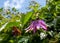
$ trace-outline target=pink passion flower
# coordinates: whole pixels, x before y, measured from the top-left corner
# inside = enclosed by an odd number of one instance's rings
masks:
[[[34,33],[41,28],[45,30],[47,30],[47,28],[46,23],[42,20],[34,20],[36,21],[32,21],[31,25],[27,28],[25,29],[27,33],[28,32],[31,31],[32,29]]]

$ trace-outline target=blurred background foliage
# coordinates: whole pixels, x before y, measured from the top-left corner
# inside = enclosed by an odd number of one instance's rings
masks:
[[[18,11],[17,9],[13,8],[12,9],[4,9],[4,8],[0,8],[0,43],[59,43],[60,42],[60,0],[46,0],[46,6],[43,7],[40,7],[40,5],[37,2],[33,1],[30,3],[30,6],[27,8],[32,11],[26,12],[25,14]],[[49,29],[46,31],[40,29],[39,31],[34,34],[30,32],[30,33],[25,33],[25,30],[24,29],[27,28],[33,20],[36,20],[37,17],[39,17],[39,19],[41,19],[44,20],[46,23],[47,24],[47,28]],[[21,34],[16,36],[16,35],[15,36],[12,34],[13,33],[12,31],[15,31],[12,29],[13,26],[16,26],[21,31]],[[42,39],[40,38],[40,34],[41,32],[47,34],[47,36],[45,38]],[[7,23],[7,24],[6,23]],[[6,25],[5,24],[6,24]]]

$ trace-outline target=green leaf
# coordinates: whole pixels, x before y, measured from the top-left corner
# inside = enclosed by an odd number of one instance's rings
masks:
[[[31,17],[32,16],[32,12],[28,12],[25,16],[23,21],[23,25],[25,25]]]
[[[19,22],[9,22],[6,27],[7,28],[14,26],[19,26],[20,25]]]
[[[29,39],[29,36],[25,36],[21,38],[18,42],[19,43],[27,43]]]

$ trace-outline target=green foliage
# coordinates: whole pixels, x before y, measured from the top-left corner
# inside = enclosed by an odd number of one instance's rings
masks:
[[[27,14],[24,14],[20,12],[16,9],[14,8],[10,9],[6,9],[6,11],[4,8],[0,8],[0,28],[7,22],[9,23],[5,26],[4,30],[3,28],[1,32],[0,30],[0,43],[59,43],[60,39],[60,0],[47,0],[47,2],[46,6],[45,6],[41,8],[40,8],[39,4],[33,1],[31,3],[29,8],[33,10],[30,11],[25,13]],[[46,22],[48,30],[46,31],[42,29],[36,31],[36,33],[34,33],[31,31],[27,33],[25,32],[25,28],[28,27],[33,20],[37,20],[35,19],[38,18],[44,20]],[[14,36],[12,34],[13,29],[11,28],[14,26],[15,26],[20,29],[21,33],[20,35]],[[43,38],[40,34],[43,33],[43,35],[44,37]],[[7,16],[10,15],[9,17],[4,17]],[[46,37],[44,36],[46,35]],[[42,37],[42,39],[40,38]],[[11,12],[11,10],[12,10],[12,11]],[[4,13],[4,14],[3,15],[3,13]],[[17,33],[18,35],[18,32]],[[44,35],[44,34],[45,34],[45,35]]]

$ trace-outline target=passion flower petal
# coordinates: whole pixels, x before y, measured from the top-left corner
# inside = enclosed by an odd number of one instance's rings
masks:
[[[31,30],[33,30],[34,33],[41,28],[44,28],[42,29],[47,30],[47,28],[46,23],[42,20],[34,20],[36,21],[32,21],[31,25],[27,28],[25,29],[26,31],[27,32]]]
[[[40,26],[45,30],[47,30],[47,28],[46,24],[43,20],[39,20]]]

